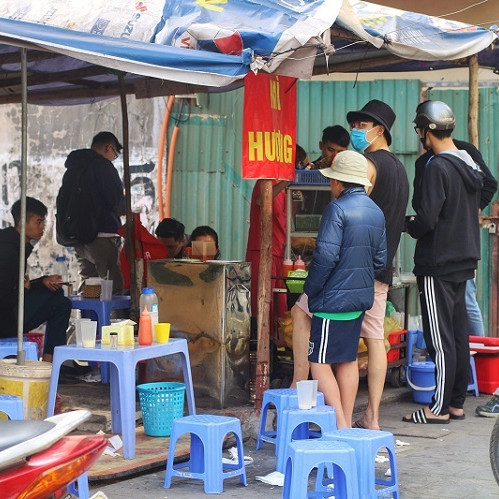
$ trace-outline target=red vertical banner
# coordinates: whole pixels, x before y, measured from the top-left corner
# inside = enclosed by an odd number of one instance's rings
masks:
[[[294,172],[296,141],[296,78],[262,73],[256,75],[250,72],[245,78],[242,153],[242,177],[248,179],[256,179],[260,178],[294,180]]]

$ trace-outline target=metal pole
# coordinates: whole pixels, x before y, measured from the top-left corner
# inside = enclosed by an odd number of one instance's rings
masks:
[[[25,353],[23,349],[24,297],[25,256],[26,246],[26,238],[25,234],[26,220],[26,199],[27,169],[27,52],[25,48],[21,48],[21,67],[22,99],[22,138],[21,161],[21,178],[20,180],[21,188],[20,241],[19,259],[18,304],[18,317],[17,338],[18,342],[17,351],[17,365],[25,365]]]
[[[119,75],[120,88],[120,92],[122,119],[123,143],[123,153],[124,181],[126,205],[125,240],[125,250],[129,258],[131,306],[134,309],[138,308],[137,284],[137,280],[135,264],[135,244],[133,218],[131,206],[131,187],[130,176],[129,153],[129,128],[125,88],[123,75]]]

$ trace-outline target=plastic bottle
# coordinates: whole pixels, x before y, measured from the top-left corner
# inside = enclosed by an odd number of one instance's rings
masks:
[[[146,307],[151,316],[152,326],[154,330],[154,325],[158,323],[158,299],[153,288],[145,287],[147,288],[143,288],[139,301],[140,310],[142,310]]]
[[[305,262],[300,258],[302,257],[298,257],[294,264],[294,270],[306,270]]]
[[[288,276],[288,272],[293,270],[293,262],[292,260],[288,258],[283,261],[282,268],[282,276],[286,277]]]
[[[68,277],[68,271],[66,257],[64,256],[59,256],[55,258],[54,269],[54,274],[61,276],[61,282],[68,282],[69,278]],[[63,288],[65,296],[69,295],[68,294],[68,288],[66,284]]]
[[[151,317],[146,307],[144,307],[140,315],[139,322],[138,337],[138,341],[139,345],[151,345],[153,341],[153,328],[152,324]]]

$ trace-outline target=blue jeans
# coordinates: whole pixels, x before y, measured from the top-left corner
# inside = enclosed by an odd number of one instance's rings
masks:
[[[480,336],[485,336],[483,321],[481,312],[476,299],[476,282],[474,277],[466,282],[465,300],[468,318],[468,329],[469,335]]]

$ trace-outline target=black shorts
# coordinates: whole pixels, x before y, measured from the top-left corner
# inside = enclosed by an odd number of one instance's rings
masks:
[[[330,364],[344,362],[351,362],[356,360],[362,322],[365,313],[362,313],[357,319],[349,320],[337,320],[325,319],[313,316],[311,328],[308,361],[323,364]]]

